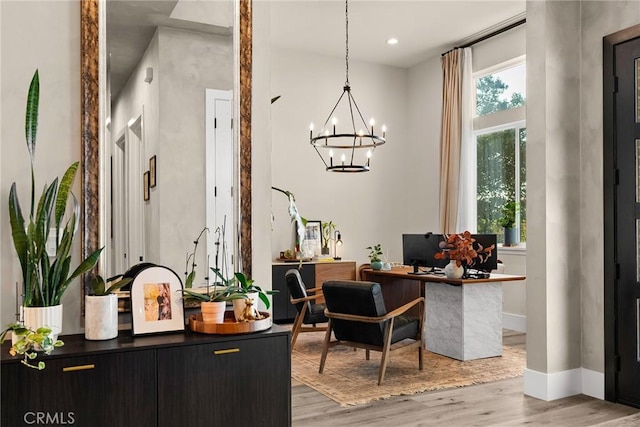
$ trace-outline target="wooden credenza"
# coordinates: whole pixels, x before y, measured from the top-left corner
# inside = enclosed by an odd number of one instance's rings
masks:
[[[273,321],[284,323],[293,321],[296,314],[296,308],[289,301],[290,297],[285,278],[285,273],[290,269],[298,269],[307,288],[321,287],[324,282],[328,280],[356,280],[356,266],[355,261],[335,261],[331,262],[303,262],[301,267],[298,263],[291,263],[277,262],[272,264],[272,288],[280,291],[273,296]]]
[[[129,332],[120,332],[119,338],[108,341],[85,341],[83,335],[62,336],[65,346],[56,350],[49,356],[37,356],[46,362],[46,369],[39,371],[21,365],[19,357],[9,357],[9,343],[2,345],[1,384],[1,426],[24,426],[36,424],[87,426],[93,427],[108,426],[227,426],[234,425],[291,426],[291,387],[290,332],[274,324],[271,329],[257,333],[231,336],[184,333],[132,338]]]

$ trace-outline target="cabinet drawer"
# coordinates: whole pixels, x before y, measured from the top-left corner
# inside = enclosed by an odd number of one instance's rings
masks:
[[[45,360],[47,365],[43,371],[28,368],[20,363],[2,364],[1,379],[2,409],[1,424],[8,426],[20,426],[37,424],[39,418],[49,424],[87,426],[95,427],[124,425],[153,426],[157,425],[156,396],[156,369],[154,351],[150,350]]]
[[[280,335],[249,339],[163,349],[158,349],[158,426],[172,427],[177,425],[200,426],[225,426],[238,425],[283,426],[290,425],[290,360],[288,336]],[[176,396],[186,396],[178,400]]]

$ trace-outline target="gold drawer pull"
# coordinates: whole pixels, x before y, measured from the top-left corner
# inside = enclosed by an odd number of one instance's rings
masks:
[[[222,355],[232,353],[236,353],[240,351],[240,349],[238,348],[230,348],[232,349],[217,350],[212,353],[215,355]]]
[[[96,365],[92,364],[87,364],[89,365],[82,365],[66,367],[63,368],[63,372],[72,372],[77,371],[94,369]]]

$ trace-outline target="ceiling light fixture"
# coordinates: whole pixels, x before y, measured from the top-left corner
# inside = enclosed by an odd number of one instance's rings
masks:
[[[314,137],[314,124],[310,124],[310,142],[320,157],[326,167],[326,171],[339,172],[366,172],[370,170],[370,163],[373,152],[376,147],[385,143],[386,131],[386,125],[381,127],[382,136],[375,135],[375,122],[372,117],[367,125],[352,95],[349,80],[349,39],[348,0],[345,0],[345,16],[346,30],[345,47],[346,81],[341,95],[318,133]],[[347,118],[345,122],[348,129],[337,132],[336,127],[338,123],[337,114],[343,111]],[[339,160],[334,161],[334,154],[339,154]],[[331,130],[328,126],[331,121]]]
[[[398,43],[398,39],[396,38],[390,38],[387,40],[387,44],[392,45],[396,45]]]

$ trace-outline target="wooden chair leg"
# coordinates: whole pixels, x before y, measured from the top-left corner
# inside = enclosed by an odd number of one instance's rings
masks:
[[[424,352],[423,347],[421,344],[418,348],[419,367],[419,370],[422,371],[423,369],[423,356]]]
[[[302,311],[303,312],[297,314],[294,320],[294,322],[292,330],[292,335],[291,350],[293,351],[298,335],[299,334],[302,327],[302,325],[304,317],[304,313],[306,309],[306,305]]]
[[[394,318],[390,318],[386,326],[384,338],[384,344],[382,353],[380,369],[379,374],[378,385],[381,385],[385,375],[388,357],[389,352],[391,344],[391,340],[392,332],[393,328]]]
[[[370,360],[370,351],[369,349],[365,349],[365,357],[367,361]],[[354,349],[355,351],[355,348]]]
[[[325,336],[319,369],[319,373],[322,374],[323,372],[324,367],[330,342],[330,339],[332,330],[332,326],[331,319],[329,319]]]

